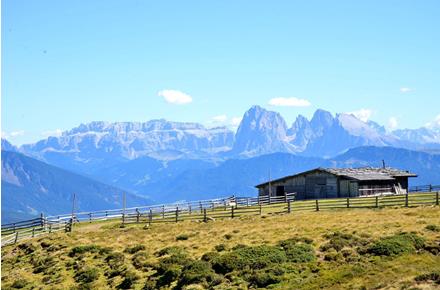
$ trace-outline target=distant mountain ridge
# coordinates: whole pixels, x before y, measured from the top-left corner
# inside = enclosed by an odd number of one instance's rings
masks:
[[[188,159],[221,160],[232,158],[244,158],[279,152],[295,153],[308,156],[325,157],[332,157],[359,146],[390,146],[411,149],[440,149],[440,129],[425,127],[413,130],[405,129],[387,132],[384,127],[372,121],[363,122],[351,114],[343,113],[334,115],[319,108],[310,120],[300,114],[289,128],[280,113],[267,110],[259,106],[252,106],[244,115],[236,133],[226,127],[208,128],[200,124],[184,122],[171,122],[163,119],[144,122],[93,122],[81,125],[68,131],[63,132],[61,136],[48,138],[32,144],[27,144],[20,147],[20,152],[55,165],[78,172],[90,173],[126,160],[131,160],[145,156],[160,160]]]
[[[122,194],[124,190],[91,179],[42,162],[23,155],[19,153],[1,150],[1,155],[2,159],[1,164],[2,179],[1,183],[2,191],[2,223],[7,223],[13,221],[34,217],[38,215],[42,212],[47,215],[66,214],[72,211],[72,197],[75,192],[76,196],[76,211],[91,211],[118,208],[122,208]],[[147,198],[138,196],[125,191],[127,196],[127,202],[128,206],[146,204],[151,201]]]

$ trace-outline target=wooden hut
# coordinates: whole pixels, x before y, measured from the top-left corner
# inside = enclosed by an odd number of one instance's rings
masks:
[[[296,200],[326,198],[351,197],[384,194],[405,193],[408,189],[408,178],[418,176],[408,171],[388,167],[382,168],[362,167],[364,168],[319,168],[269,181],[255,186],[258,188],[260,196],[281,196],[287,193],[296,193]]]

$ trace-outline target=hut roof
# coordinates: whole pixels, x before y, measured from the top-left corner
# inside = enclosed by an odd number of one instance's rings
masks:
[[[358,168],[320,168],[322,167],[296,174],[283,177],[278,179],[272,180],[269,182],[277,182],[286,180],[290,178],[315,172],[324,172],[349,179],[360,181],[375,180],[393,180],[397,177],[417,177],[417,175],[408,171],[389,167],[383,168],[364,167]],[[258,188],[267,185],[269,181],[255,186]]]

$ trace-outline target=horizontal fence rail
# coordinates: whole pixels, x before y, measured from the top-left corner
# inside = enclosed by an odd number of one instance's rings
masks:
[[[411,191],[405,194],[362,196],[356,197],[306,200],[295,200],[295,193],[286,193],[281,196],[233,197],[215,199],[138,207],[90,212],[80,212],[67,215],[61,215],[44,217],[43,215],[35,219],[2,225],[1,232],[2,237],[1,246],[15,243],[22,240],[58,231],[70,232],[74,223],[82,223],[107,220],[122,220],[122,225],[135,224],[172,223],[188,220],[206,222],[210,220],[241,217],[266,214],[289,213],[304,211],[317,211],[350,208],[379,208],[392,206],[397,207],[405,207],[425,205],[439,205],[439,191],[432,191],[437,187],[440,191],[440,186],[422,187],[431,189],[431,192]]]

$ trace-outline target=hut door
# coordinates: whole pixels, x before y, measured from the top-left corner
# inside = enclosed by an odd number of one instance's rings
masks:
[[[284,186],[277,186],[276,189],[276,196],[284,196],[284,191],[285,193]]]

